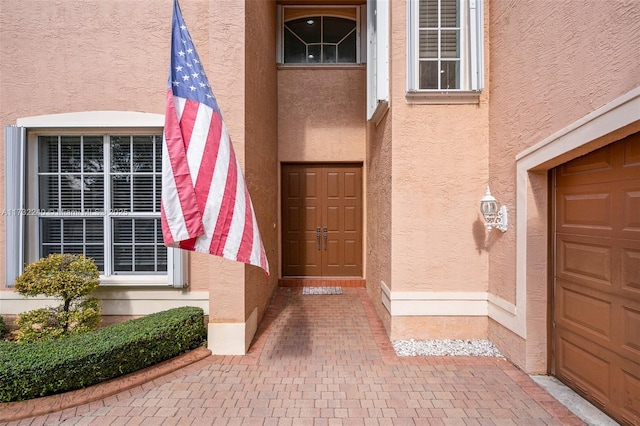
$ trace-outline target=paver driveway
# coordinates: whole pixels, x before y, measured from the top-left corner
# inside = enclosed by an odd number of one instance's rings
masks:
[[[302,288],[280,288],[263,320],[249,354],[245,356],[211,356],[168,376],[106,398],[51,414],[17,421],[11,424],[30,425],[52,424],[85,425],[403,425],[578,425],[584,424],[517,368],[504,359],[479,357],[397,357],[364,288],[343,288],[343,295],[302,295]]]

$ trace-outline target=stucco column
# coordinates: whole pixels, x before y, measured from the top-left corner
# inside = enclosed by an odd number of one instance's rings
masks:
[[[245,147],[244,133],[245,119],[245,9],[244,2],[228,0],[224,1],[209,1],[208,26],[208,57],[202,58],[208,78],[230,136],[236,156],[244,173]],[[206,262],[208,266],[207,280],[209,289],[210,307],[208,347],[215,354],[229,354],[240,355],[245,354],[256,328],[252,323],[257,323],[257,315],[251,320],[245,309],[245,264],[217,258]]]
[[[216,355],[245,355],[257,328],[257,309],[249,315],[245,312],[245,268],[244,264],[216,257],[209,256],[207,263],[207,275],[209,294],[208,348]],[[204,263],[205,259],[198,259],[199,263]]]

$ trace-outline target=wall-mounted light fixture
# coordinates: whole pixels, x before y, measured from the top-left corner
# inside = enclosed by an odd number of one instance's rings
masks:
[[[490,232],[492,228],[496,228],[503,232],[507,231],[507,210],[506,206],[499,207],[496,198],[491,195],[489,187],[488,185],[486,193],[480,202],[480,209],[485,220],[485,225]]]

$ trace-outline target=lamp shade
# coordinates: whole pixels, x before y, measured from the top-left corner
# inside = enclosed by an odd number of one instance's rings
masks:
[[[491,195],[490,190],[488,185],[486,193],[480,202],[480,209],[484,217],[492,217],[498,213],[498,204],[496,198]]]

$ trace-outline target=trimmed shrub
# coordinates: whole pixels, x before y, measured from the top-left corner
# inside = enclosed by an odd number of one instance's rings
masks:
[[[31,342],[59,338],[63,336],[85,332],[97,328],[100,321],[100,308],[97,301],[87,297],[99,286],[99,271],[93,260],[82,255],[62,254],[52,254],[25,267],[24,272],[15,280],[15,288],[21,294],[28,296],[35,296],[39,295],[52,296],[62,300],[62,306],[56,307],[39,309],[21,314],[16,321],[18,327],[17,338],[18,342]]]
[[[62,307],[37,309],[21,314],[16,321],[18,328],[16,335],[17,340],[22,343],[54,339],[73,334],[84,333],[88,331],[97,329],[100,322],[100,307],[96,299],[89,299],[76,303],[72,303],[69,311],[65,312]]]
[[[86,333],[69,336],[61,339],[22,344],[3,343],[0,347],[0,402],[20,401],[82,388],[142,369],[173,357],[202,345],[206,338],[203,310],[195,307],[180,307]]]
[[[0,316],[0,339],[4,337],[8,332],[9,330],[2,316]]]

